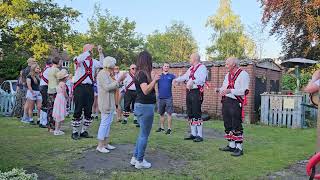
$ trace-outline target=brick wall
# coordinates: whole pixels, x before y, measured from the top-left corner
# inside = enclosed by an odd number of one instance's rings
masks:
[[[226,68],[223,66],[212,66],[207,68],[211,70],[210,77],[208,82],[209,86],[209,89],[205,88],[204,95],[204,100],[202,106],[202,111],[211,115],[216,118],[221,118],[221,110],[222,106],[221,101],[221,96],[214,92],[214,88],[221,87],[225,76],[227,72]],[[248,96],[247,95],[247,100],[248,104],[244,107],[246,118],[245,116],[245,121],[253,123],[257,118],[254,111],[254,104],[255,76],[262,76],[267,77],[268,82],[267,87],[270,87],[269,79],[279,80],[281,77],[281,72],[263,68],[256,67],[255,64],[250,64],[245,66],[240,67],[249,74],[250,78],[250,83],[249,88],[250,92]],[[184,84],[183,84],[173,88],[173,100],[175,112],[186,112],[186,89]],[[187,72],[188,67],[176,67],[174,68],[170,68],[170,72],[176,75]],[[155,68],[154,71],[161,74],[161,68]]]

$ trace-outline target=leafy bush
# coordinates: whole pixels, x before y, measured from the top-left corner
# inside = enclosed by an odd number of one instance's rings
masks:
[[[10,171],[6,172],[1,172],[0,170],[0,179],[3,180],[37,180],[38,177],[37,174],[34,173],[30,174],[26,174],[26,171],[22,169],[17,169],[15,168]]]
[[[296,89],[296,77],[295,79],[294,75],[290,74],[283,74],[282,79],[282,85],[283,90],[292,90],[292,91]],[[307,85],[307,84],[309,80],[310,78],[311,80],[311,74],[306,72],[307,73],[302,73],[301,75],[301,79],[300,84],[301,82],[301,88]]]

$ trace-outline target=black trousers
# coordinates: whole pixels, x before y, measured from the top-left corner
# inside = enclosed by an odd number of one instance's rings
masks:
[[[94,94],[93,85],[91,84],[79,84],[74,90],[74,98],[75,108],[73,117],[78,120],[81,116],[82,115],[82,111],[84,111],[84,115],[85,119],[91,119],[92,109],[92,107],[94,99]]]
[[[44,86],[40,86],[40,91],[42,98],[42,111],[47,112],[48,100],[48,94],[47,90],[48,92],[48,86],[46,85],[42,85]]]
[[[225,97],[222,101],[222,112],[225,130],[225,134],[229,134],[231,131],[234,136],[242,136],[243,133],[242,120],[241,114],[242,110],[239,103],[240,102],[235,99],[229,98],[230,97]]]
[[[124,95],[124,116],[128,117],[130,112],[134,110],[134,106],[135,100],[137,95],[135,90],[127,90]]]
[[[202,114],[201,110],[201,106],[203,101],[203,94],[202,92],[201,94],[199,89],[190,89],[192,90],[187,90],[186,97],[187,114],[189,119],[195,118],[196,119],[200,119]]]

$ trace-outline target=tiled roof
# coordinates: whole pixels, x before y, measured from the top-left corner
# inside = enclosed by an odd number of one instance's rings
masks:
[[[239,61],[241,66],[246,66],[252,64],[256,64],[263,63],[267,62],[274,63],[272,59],[264,59],[260,60],[250,59],[244,59]],[[217,67],[221,66],[225,66],[225,61],[202,61],[202,63],[208,67],[212,67],[213,66]],[[169,63],[171,68],[175,68],[190,67],[190,66],[189,62],[176,62],[174,63]],[[161,68],[163,64],[164,63],[153,63],[153,67],[156,68]]]

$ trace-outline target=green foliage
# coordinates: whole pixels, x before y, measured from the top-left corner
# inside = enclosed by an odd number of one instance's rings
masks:
[[[213,28],[214,32],[212,36],[212,45],[207,48],[207,53],[211,59],[226,59],[227,57],[234,56],[240,58],[247,58],[245,57],[253,58],[255,54],[255,44],[253,40],[249,36],[244,33],[244,29],[239,16],[234,14],[231,8],[231,0],[220,0],[220,6],[217,11],[215,15],[209,17],[206,26]]]
[[[46,58],[50,52],[50,48],[53,47],[63,50],[63,43],[65,42],[70,31],[70,23],[77,19],[80,13],[72,8],[66,7],[60,8],[58,4],[53,2],[53,0],[38,0],[34,1],[28,0],[8,0],[0,4],[0,21],[1,43],[4,50],[5,54],[13,54],[18,56],[22,56],[26,58],[30,57],[32,55],[38,60],[42,60]]]
[[[88,42],[93,43],[97,45],[101,45],[106,55],[115,57],[119,65],[123,63],[128,65],[135,62],[136,54],[143,49],[143,38],[135,32],[136,24],[134,21],[131,21],[127,18],[122,19],[122,18],[116,16],[112,16],[106,9],[103,14],[97,4],[95,7],[95,14],[88,21],[89,23]]]
[[[10,171],[6,172],[1,172],[0,170],[0,179],[3,180],[37,180],[38,175],[34,173],[30,174],[26,174],[26,171],[22,169],[17,169],[15,168]]]
[[[161,33],[157,31],[147,36],[146,49],[153,55],[153,59],[157,62],[163,62],[167,61],[174,62],[179,62],[188,61],[190,54],[198,50],[197,44],[195,40],[192,35],[191,29],[181,22],[174,22],[168,27],[167,27],[165,32]]]
[[[17,79],[18,75],[19,77],[20,70],[21,70],[27,66],[26,61],[27,60],[22,57],[12,56],[10,56],[5,59],[7,60],[0,61],[0,79],[3,80],[9,79],[10,80]]]
[[[282,86],[283,90],[290,90],[294,91],[295,90],[297,86],[296,85],[296,79],[294,75],[295,74],[289,74],[285,73],[287,74],[283,74],[282,79]],[[312,74],[311,74],[307,72],[305,73],[301,73],[301,77],[300,77],[301,79],[300,84],[301,82],[301,87],[302,87],[306,86],[308,82],[311,78]]]

